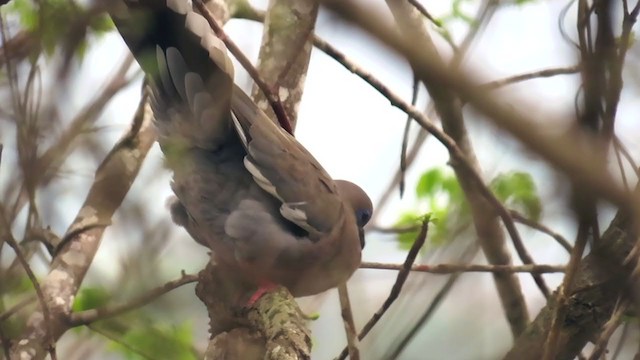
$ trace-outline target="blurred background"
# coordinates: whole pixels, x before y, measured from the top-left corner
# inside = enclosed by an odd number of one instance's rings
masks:
[[[351,180],[367,190],[377,209],[369,228],[362,261],[402,264],[415,233],[401,235],[382,230],[407,225],[429,212],[434,220],[426,245],[415,263],[432,265],[444,263],[487,263],[477,246],[471,219],[455,182],[446,148],[428,135],[406,173],[404,195],[392,180],[399,170],[406,116],[377,91],[316,48],[312,54],[295,135],[334,177]],[[122,40],[106,21],[88,32],[82,49],[66,60],[62,39],[36,59],[26,56],[14,62],[17,82],[8,81],[5,60],[0,75],[0,142],[3,146],[0,168],[0,200],[7,210],[15,203],[24,177],[18,150],[24,129],[33,129],[35,153],[40,154],[60,140],[69,125],[102,96],[118,70],[125,82],[80,126],[48,180],[36,191],[40,225],[60,237],[74,220],[91,186],[98,165],[129,127],[140,98],[142,76],[136,64],[122,68],[129,55]],[[363,359],[498,359],[510,348],[513,340],[490,273],[432,274],[413,272],[398,299],[360,346]],[[135,182],[105,233],[99,250],[76,299],[90,305],[124,301],[180,276],[181,271],[195,275],[209,261],[206,249],[192,241],[186,232],[172,223],[165,202],[170,195],[170,173],[163,165],[163,156],[155,144],[149,153]],[[564,0],[503,2],[480,28],[460,66],[472,65],[477,77],[488,82],[523,73],[574,66],[580,60],[574,44],[576,4]],[[163,358],[190,359],[207,348],[207,311],[194,294],[194,284],[182,286],[137,311],[64,334],[57,351],[61,359],[103,359],[146,358],[150,352],[169,346]],[[470,108],[465,108],[465,118],[485,182],[508,187],[502,200],[573,242],[576,235],[573,213],[566,204],[570,186],[544,162]],[[413,76],[410,65],[368,35],[322,10],[316,25],[316,33],[409,102],[412,96]],[[554,122],[573,116],[581,75],[574,73],[513,83],[494,90],[505,102],[528,103],[528,112],[552,132],[567,131],[572,124]],[[336,289],[317,296],[299,299],[304,312],[320,314],[310,325],[314,343],[313,359],[334,359],[346,344]],[[442,29],[429,24],[442,55],[449,59],[453,52],[441,34],[446,32],[457,45],[474,29],[475,18],[485,1],[421,1],[421,3],[443,24]],[[359,269],[348,283],[357,328],[362,326],[383,303],[396,279],[396,270]],[[640,124],[638,120],[638,47],[631,45],[624,73],[625,85],[617,115],[616,132],[635,160],[640,156]],[[546,234],[518,225],[523,240],[536,263],[559,265],[568,261],[569,253]],[[256,59],[261,42],[262,23],[232,18],[224,29],[251,59]],[[34,24],[28,12],[35,7],[29,0],[15,0],[2,7],[4,40],[13,39]],[[21,280],[4,278],[3,292],[3,311],[26,298],[32,289]],[[519,275],[531,317],[547,302],[527,272]],[[12,95],[15,91],[28,94],[33,127],[18,126]],[[50,257],[42,244],[35,244],[30,264],[38,277],[46,276]],[[25,239],[31,211],[26,205],[17,211],[10,228],[15,239]],[[249,92],[253,82],[237,63],[236,82]],[[3,275],[16,260],[13,251],[0,252]],[[368,6],[393,20],[383,1],[364,1]],[[544,274],[548,286],[553,290],[562,282],[562,274]],[[427,111],[429,103],[425,88],[420,88],[416,106]],[[408,137],[410,146],[422,135],[418,125],[412,123]],[[613,209],[604,207],[599,216],[604,227],[613,216]],[[5,332],[18,331],[19,320],[4,322]],[[30,305],[16,315],[23,320],[35,305]],[[255,8],[266,9],[267,1],[250,1]],[[619,358],[631,358],[633,343]],[[32,66],[38,67],[34,80],[28,82]]]

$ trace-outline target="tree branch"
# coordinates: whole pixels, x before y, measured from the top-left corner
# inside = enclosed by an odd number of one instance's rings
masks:
[[[284,108],[293,130],[296,126],[299,105],[302,97],[313,43],[315,24],[318,13],[319,3],[315,0],[270,0],[269,5],[264,22],[262,43],[259,52],[257,69],[272,92],[276,93]],[[273,119],[275,114],[267,104],[266,93],[258,91],[258,87],[254,87],[252,94],[254,100],[263,111]]]
[[[494,265],[472,264],[445,264],[427,265],[417,264],[410,267],[410,270],[416,272],[422,272],[436,274],[445,274],[469,272],[513,273],[556,273],[565,271],[565,265]],[[404,264],[396,264],[372,262],[363,262],[359,268],[366,269],[395,270],[403,270]]]
[[[24,331],[11,351],[12,356],[19,358],[24,354],[29,354],[31,359],[43,359],[47,343],[41,332],[50,325],[53,338],[57,340],[69,327],[68,320],[73,300],[98,249],[104,230],[103,225],[76,233],[57,253],[53,261],[48,275],[41,283],[44,298],[52,315],[49,322],[43,316],[42,311],[38,311],[31,316]],[[66,233],[71,233],[88,225],[110,223],[112,216],[119,207],[133,182],[147,153],[156,138],[151,123],[151,110],[147,103],[147,96],[144,95],[134,119],[134,124],[141,121],[142,125],[138,130],[134,125],[114,147],[96,171],[95,180],[80,211]]]
[[[511,265],[511,259],[503,232],[500,226],[498,214],[505,215],[506,211],[499,201],[492,201],[483,195],[483,191],[478,188],[484,187],[482,180],[476,181],[469,171],[479,174],[476,178],[481,178],[481,171],[474,151],[469,140],[463,118],[461,101],[450,91],[442,88],[427,78],[420,77],[434,102],[445,131],[456,144],[467,161],[467,166],[457,166],[456,159],[451,163],[471,209],[473,220],[481,247],[489,262],[494,265]],[[514,337],[521,333],[529,320],[527,308],[518,278],[512,274],[494,273],[494,278],[503,307]],[[405,0],[386,0],[401,32],[423,46],[423,51],[444,67],[437,50],[430,37],[419,14]],[[507,212],[508,219],[505,223],[521,255],[525,264],[533,263],[522,245],[514,225]],[[548,293],[541,277],[534,274],[534,278],[545,294]],[[410,60],[409,61],[415,70],[416,65]]]

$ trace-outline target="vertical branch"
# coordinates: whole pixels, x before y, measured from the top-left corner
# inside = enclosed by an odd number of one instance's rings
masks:
[[[53,338],[57,340],[69,327],[68,319],[75,296],[91,264],[100,244],[105,227],[109,224],[114,213],[118,209],[136,177],[144,159],[155,139],[155,133],[151,125],[151,110],[147,102],[147,96],[143,96],[131,128],[114,147],[96,171],[95,180],[81,209],[57,249],[48,275],[41,283],[42,292],[50,311],[50,321],[45,320],[41,311],[34,313],[27,322],[27,326],[11,351],[13,357],[20,358],[29,354],[31,359],[43,359],[47,344],[42,332],[48,325],[51,329]]]
[[[341,308],[341,314],[342,316],[348,345],[347,346],[350,360],[360,360],[359,346],[359,342],[351,308],[348,290],[346,283],[338,285],[338,291]]]
[[[302,96],[314,38],[313,34],[319,6],[318,2],[314,0],[270,0],[264,23],[263,39],[259,55],[257,68],[261,76],[283,104],[287,116],[294,131],[297,121],[298,108]],[[252,97],[263,111],[274,120],[275,116],[264,95],[254,86]]]
[[[498,214],[493,205],[482,195],[469,172],[466,168],[452,160],[452,165],[472,211],[473,219],[481,246],[489,262],[494,265],[511,265],[511,258],[507,248],[505,236],[500,226]],[[444,130],[456,143],[476,172],[480,173],[480,169],[473,149],[469,140],[462,114],[461,102],[453,93],[443,88],[438,84],[422,78],[440,116]],[[493,274],[499,295],[514,337],[520,334],[524,329],[529,321],[527,308],[518,278],[513,274]],[[387,0],[387,4],[391,10],[402,33],[420,43],[425,52],[429,53],[434,61],[442,62],[419,14],[405,0]]]

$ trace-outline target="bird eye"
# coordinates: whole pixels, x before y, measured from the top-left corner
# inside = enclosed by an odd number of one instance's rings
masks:
[[[371,210],[367,209],[360,209],[356,211],[356,219],[359,227],[363,227],[367,224],[371,217]]]

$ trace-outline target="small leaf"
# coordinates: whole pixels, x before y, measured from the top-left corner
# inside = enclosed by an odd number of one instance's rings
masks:
[[[438,190],[442,188],[442,184],[444,176],[443,171],[439,168],[434,168],[423,173],[418,182],[416,189],[416,194],[418,198],[422,198],[429,197],[433,196]]]
[[[512,172],[498,175],[491,183],[490,187],[494,192],[497,198],[504,203],[507,207],[514,208],[522,212],[528,217],[536,221],[540,218],[542,211],[542,204],[539,198],[535,184],[532,178],[529,174],[521,172]]]
[[[132,346],[129,347],[113,342],[112,349],[124,355],[126,359],[136,360],[150,357],[154,359],[196,360],[196,357],[192,350],[191,346],[193,339],[192,328],[190,323],[186,322],[180,325],[168,325],[158,324],[130,330],[123,336],[122,342]],[[145,356],[138,354],[143,353]]]
[[[115,25],[110,17],[106,15],[101,15],[93,18],[89,26],[92,31],[97,35],[101,35],[114,29]]]
[[[409,249],[412,245],[418,234],[419,230],[418,228],[421,224],[421,215],[413,212],[406,212],[401,214],[399,220],[395,223],[394,227],[399,228],[412,227],[416,227],[416,230],[398,233],[397,238],[401,249]]]
[[[107,304],[111,297],[108,291],[103,288],[93,287],[89,287],[81,289],[75,299],[72,309],[74,312],[87,310],[101,307]]]

